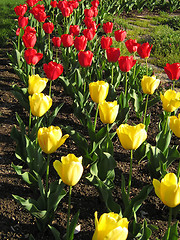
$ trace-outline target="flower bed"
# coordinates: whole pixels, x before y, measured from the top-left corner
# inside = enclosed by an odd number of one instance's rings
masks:
[[[12,65],[21,80],[21,84],[13,85],[13,94],[19,101],[23,110],[20,116],[17,112],[16,117],[19,127],[14,127],[11,132],[11,136],[16,142],[16,154],[17,160],[12,165],[15,171],[30,188],[30,196],[18,195],[14,190],[13,197],[19,204],[31,214],[36,223],[37,232],[27,236],[31,239],[47,235],[47,240],[52,236],[56,238],[73,239],[75,230],[77,239],[100,239],[98,227],[102,224],[103,218],[114,219],[117,229],[106,231],[107,226],[103,225],[104,232],[102,239],[106,236],[111,240],[115,232],[124,239],[146,239],[151,238],[157,234],[156,223],[148,209],[159,197],[166,206],[170,207],[169,222],[165,216],[166,230],[159,236],[165,239],[178,238],[176,219],[178,215],[172,220],[171,216],[178,212],[179,201],[168,188],[161,188],[159,180],[164,179],[175,186],[175,173],[179,177],[178,155],[179,119],[175,116],[180,105],[180,96],[174,89],[180,74],[180,63],[167,64],[164,70],[173,85],[167,90],[161,85],[160,94],[158,89],[160,82],[152,73],[153,69],[148,67],[148,59],[153,46],[148,43],[139,44],[134,40],[125,40],[127,32],[120,29],[114,32],[115,40],[109,36],[113,31],[113,22],[102,23],[104,9],[96,0],[86,6],[84,2],[59,2],[56,7],[55,1],[34,7],[36,2],[28,1],[26,5],[15,8],[19,17],[19,28],[16,33],[18,37],[13,54],[9,56]],[[120,48],[124,42],[131,56],[121,56]],[[146,62],[143,67],[136,59],[136,52]],[[92,219],[96,210],[96,226],[94,230]],[[119,42],[120,47],[116,48],[112,46],[113,41]],[[87,226],[86,220],[90,223],[90,232],[86,232]],[[84,230],[79,232],[78,219]],[[156,202],[153,214],[158,214]],[[30,18],[24,18],[25,12]],[[177,194],[179,197],[179,187],[177,186]],[[100,20],[102,26],[97,26]],[[168,198],[169,193],[173,198]],[[157,196],[154,192],[153,185]]]

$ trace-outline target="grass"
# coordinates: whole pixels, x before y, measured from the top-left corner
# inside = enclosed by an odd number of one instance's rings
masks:
[[[17,19],[17,17],[14,11],[14,7],[20,4],[24,4],[25,2],[25,0],[9,0],[3,1],[5,0],[0,0],[0,23],[1,21],[0,28],[0,38],[1,46],[5,46],[11,38],[15,36],[14,30],[15,32],[16,30],[16,23],[15,19]]]
[[[162,11],[157,14],[153,15],[152,13],[148,15],[143,15],[141,19],[135,16],[124,19],[120,16],[113,17],[115,16],[109,14],[106,18],[106,21],[112,21],[121,28],[125,29],[127,32],[127,39],[131,38],[132,39],[136,39],[139,43],[148,42],[153,46],[151,53],[151,58],[147,61],[153,64],[160,67],[164,67],[168,63],[180,62],[180,46],[179,42],[180,36],[180,16],[175,16]],[[126,50],[127,49],[122,48],[122,53],[129,55]]]

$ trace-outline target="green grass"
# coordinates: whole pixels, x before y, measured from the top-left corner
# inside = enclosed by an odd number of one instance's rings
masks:
[[[0,28],[0,38],[1,46],[5,46],[12,37],[15,36],[14,30],[15,32],[16,30],[17,20],[18,18],[15,13],[14,11],[14,7],[20,4],[24,4],[25,2],[25,0],[4,0],[0,0],[0,23],[1,21]]]
[[[161,12],[157,15],[151,15],[153,14],[143,16],[142,20],[135,16],[130,18],[122,19],[122,17],[115,16],[115,19],[113,15],[108,15],[106,21],[113,21],[117,24],[118,24],[120,28],[124,28],[127,32],[127,39],[136,39],[138,43],[149,42],[153,47],[151,53],[151,57],[148,61],[153,64],[158,66],[163,67],[168,63],[180,62],[180,46],[179,42],[180,36],[180,17],[175,17],[165,12]],[[123,54],[129,55],[123,47]]]

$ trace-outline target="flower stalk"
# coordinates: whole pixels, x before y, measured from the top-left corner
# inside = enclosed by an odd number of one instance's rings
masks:
[[[67,223],[67,229],[66,236],[66,240],[69,240],[69,227],[70,217],[70,213],[71,199],[72,190],[72,186],[69,186],[69,193],[68,204],[68,208]]]

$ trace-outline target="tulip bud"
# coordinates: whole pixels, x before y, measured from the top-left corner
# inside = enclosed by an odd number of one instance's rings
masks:
[[[47,64],[43,64],[43,69],[48,79],[52,80],[52,81],[58,78],[63,72],[63,67],[62,65],[52,61]]]
[[[79,62],[82,67],[87,67],[91,66],[93,57],[93,53],[92,52],[88,50],[89,51],[80,51],[78,54],[78,58]]]
[[[155,76],[150,77],[148,76],[143,76],[142,81],[141,79],[141,84],[143,92],[146,94],[153,94],[154,92],[158,87],[160,83],[160,81],[158,78],[157,80]]]
[[[163,96],[161,92],[160,95],[160,97],[163,104],[163,109],[168,112],[172,112],[176,110],[176,109],[180,107],[180,92],[176,93],[174,90],[168,89],[170,90],[167,90],[164,94]]]
[[[113,29],[113,23],[111,22],[107,22],[103,24],[103,29],[106,34],[108,33],[112,33]]]
[[[109,102],[103,101],[105,102],[100,103],[99,106],[99,111],[100,119],[102,122],[102,123],[106,124],[110,124],[114,122],[115,121],[118,114],[119,109],[119,105],[117,105],[117,101]]]
[[[73,40],[73,36],[69,34],[65,34],[61,35],[61,40],[64,47],[68,47],[72,46],[74,41]]]
[[[110,37],[106,37],[102,36],[101,41],[101,45],[102,49],[108,49],[112,44],[112,38]]]
[[[116,41],[120,42],[124,41],[125,37],[126,39],[127,32],[122,30],[118,30],[114,32],[114,34]]]
[[[164,69],[170,80],[178,80],[180,77],[180,63],[175,63],[171,64],[167,63],[165,67],[164,68]]]
[[[153,184],[155,191],[156,194],[166,206],[173,208],[179,205],[180,203],[180,182],[177,178],[177,176],[173,173],[167,173],[164,178],[160,181],[156,179],[153,179]]]
[[[86,49],[87,43],[87,38],[83,35],[79,37],[75,37],[74,43],[74,47],[75,47],[77,51],[84,51]]]
[[[62,132],[60,128],[57,126],[51,126],[47,128],[47,127],[40,128],[38,131],[38,141],[41,148],[44,153],[49,154],[55,152],[66,140],[69,136],[68,134],[62,136]]]
[[[101,103],[104,102],[108,94],[109,86],[110,85],[106,82],[102,81],[98,81],[96,82],[92,82],[89,84],[89,88],[90,94],[92,100],[97,103]]]
[[[143,43],[143,44],[138,46],[137,52],[141,58],[148,58],[150,55],[151,50],[153,46],[154,45],[150,46],[148,42],[147,43]]]
[[[61,157],[61,162],[57,160],[53,163],[53,165],[58,174],[59,175],[63,182],[69,186],[73,186],[77,184],[81,177],[83,172],[82,159],[82,157],[77,158],[74,154],[69,154],[66,156]]]
[[[99,220],[98,220],[97,216],[97,212],[95,212],[95,231],[92,240],[105,240],[105,239],[109,240],[113,239],[114,240],[126,240],[128,236],[128,222],[127,218],[123,218],[116,213],[111,212],[102,214]]]
[[[120,54],[120,49],[118,48],[109,48],[107,49],[106,50],[107,60],[110,62],[117,62],[119,58]]]
[[[145,129],[145,125],[141,123],[135,126],[131,126],[127,124],[122,124],[118,127],[116,131],[121,144],[122,145],[124,149],[129,150],[135,150],[145,141],[147,137],[147,133]]]
[[[45,88],[48,81],[48,79],[46,78],[42,78],[37,74],[35,75],[29,76],[28,85],[28,92],[31,96],[32,95],[35,93],[41,93]]]
[[[170,119],[169,124],[169,126],[173,133],[179,138],[180,138],[180,115],[179,113],[178,117],[174,116],[170,116],[169,119]]]
[[[138,44],[136,40],[135,38],[135,40],[131,39],[130,39],[126,41],[125,44],[127,49],[130,53],[137,52]]]
[[[42,93],[35,93],[31,96],[29,96],[29,98],[30,108],[33,115],[39,117],[43,116],[50,108],[52,105],[52,99],[48,96],[46,96]]]
[[[136,64],[136,60],[134,60],[133,56],[122,56],[118,59],[120,70],[123,72],[129,72],[134,65]]]

